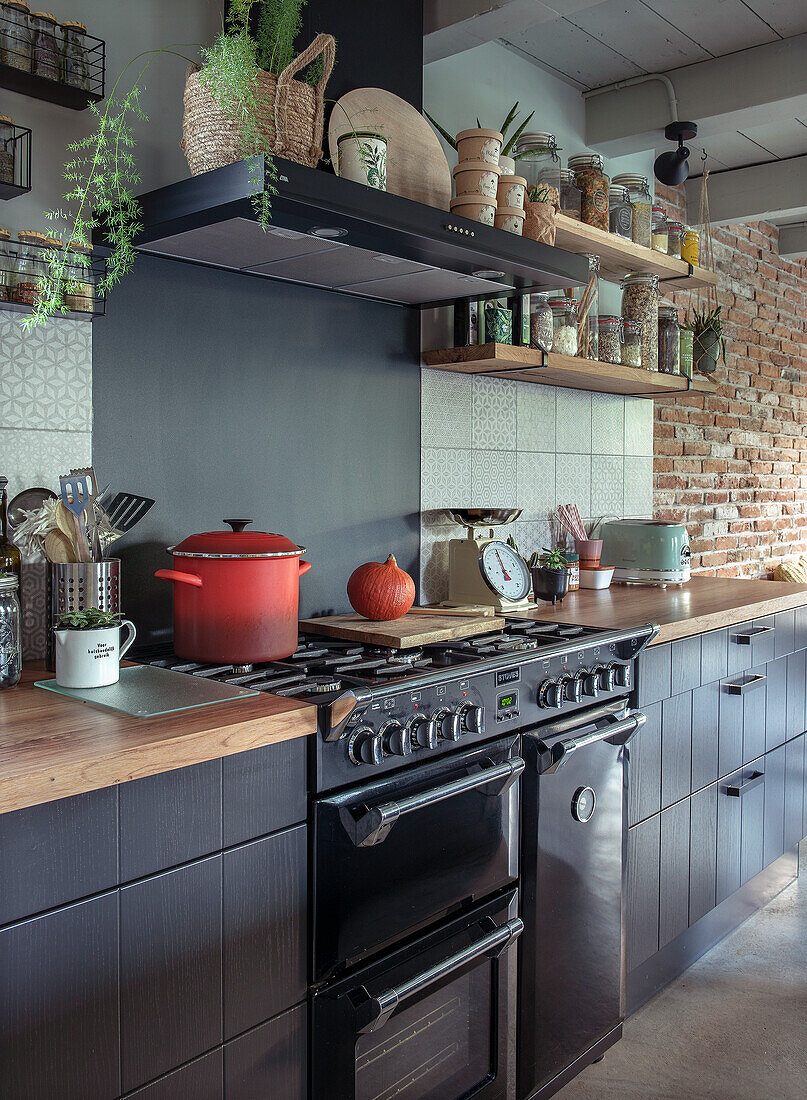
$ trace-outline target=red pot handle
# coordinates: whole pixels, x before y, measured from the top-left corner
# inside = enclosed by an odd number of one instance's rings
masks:
[[[299,560],[299,574],[300,576],[310,570],[312,566],[310,562]]]
[[[154,573],[156,578],[189,584],[193,586],[201,588],[203,583],[201,578],[197,575],[178,571],[170,569],[160,569]]]

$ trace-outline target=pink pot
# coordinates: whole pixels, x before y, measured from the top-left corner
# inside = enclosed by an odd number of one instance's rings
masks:
[[[575,539],[575,549],[579,556],[580,560],[580,568],[595,569],[599,567],[601,557],[603,541],[600,539],[587,539],[583,540]]]

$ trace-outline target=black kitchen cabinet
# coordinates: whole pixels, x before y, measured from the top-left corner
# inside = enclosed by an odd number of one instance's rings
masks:
[[[788,669],[787,658],[782,657],[767,664],[766,669],[767,682],[766,687],[766,728],[765,737],[766,751],[770,751],[783,744],[786,739],[786,711],[788,683],[787,678]]]
[[[751,667],[748,676],[757,678],[749,681],[749,688],[743,696],[743,738],[742,761],[744,765],[765,753],[766,744],[765,732],[767,681],[765,665]]]
[[[737,890],[741,883],[741,861],[742,807],[740,798],[728,794],[729,788],[743,782],[741,769],[718,783],[717,810],[717,854],[716,903],[720,903]]]
[[[738,788],[741,807],[741,849],[740,882],[742,886],[763,869],[764,814],[766,769],[764,757],[749,763],[743,770],[741,784]]]
[[[307,1009],[304,1003],[227,1043],[224,1047],[226,1100],[305,1100],[307,1092]]]
[[[224,1055],[223,1048],[219,1048],[166,1075],[129,1095],[126,1100],[224,1100],[224,1081],[223,1077]]]
[[[660,808],[661,786],[661,737],[662,703],[656,703],[644,706],[643,711],[646,716],[646,723],[630,741],[630,775],[629,824],[634,824],[658,812]]]
[[[653,645],[643,651],[639,658],[637,670],[637,704],[641,707],[666,699],[671,695],[672,669],[672,644]]]
[[[304,821],[306,816],[306,739],[293,739],[281,743],[225,757],[222,761],[223,809],[223,846],[229,847]]]
[[[763,865],[767,866],[784,853],[785,787],[786,747],[782,745],[776,749],[767,753],[765,757],[764,823],[763,830]]]
[[[712,682],[699,688],[692,693],[691,791],[696,791],[714,782],[718,776],[718,727],[720,700],[720,682]]]
[[[784,819],[784,850],[794,847],[803,837],[803,810],[805,795],[805,744],[807,738],[803,735],[787,743],[785,747],[785,796]]]
[[[726,677],[728,673],[728,633],[726,629],[704,633],[701,637],[701,685],[709,684]]]
[[[682,639],[672,644],[671,649],[671,694],[675,696],[699,687],[701,683],[701,635],[695,635],[688,638]]]
[[[661,812],[660,819],[660,881],[659,904],[659,948],[663,947],[686,929],[689,923],[690,831],[690,799],[686,798]]]
[[[626,951],[628,971],[632,970],[658,951],[659,943],[660,855],[660,815],[656,815],[628,829],[627,907],[627,934]]]
[[[717,841],[717,808],[718,786],[714,783],[692,795],[690,802],[689,898],[689,925],[693,924],[713,909],[716,903]]]
[[[692,692],[667,698],[662,704],[662,727],[661,740],[662,748],[661,771],[661,804],[664,808],[689,795],[691,779],[692,707]]]
[[[743,684],[744,676],[740,675],[721,681],[720,686],[718,730],[718,777],[724,777],[742,765],[743,717],[743,696],[736,691]]]
[[[0,932],[0,1096],[5,1100],[111,1100],[119,1095],[118,939],[118,910],[116,893],[110,893],[7,928]]]
[[[805,732],[805,690],[807,678],[807,652],[800,651],[787,657],[787,692],[786,715],[786,734],[788,739],[794,738]]]

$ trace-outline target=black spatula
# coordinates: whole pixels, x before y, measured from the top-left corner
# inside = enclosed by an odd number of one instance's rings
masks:
[[[122,533],[127,533],[143,518],[155,503],[153,499],[128,493],[121,492],[116,495],[105,509],[111,526]]]

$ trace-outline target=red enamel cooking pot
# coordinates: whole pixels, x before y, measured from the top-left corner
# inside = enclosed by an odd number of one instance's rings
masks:
[[[234,664],[248,664],[286,658],[297,649],[299,577],[311,568],[310,563],[300,560],[305,550],[279,534],[243,530],[250,520],[225,520],[233,529],[195,534],[167,550],[173,554],[175,569],[159,569],[154,576],[174,582],[174,649],[178,656],[194,661]]]

